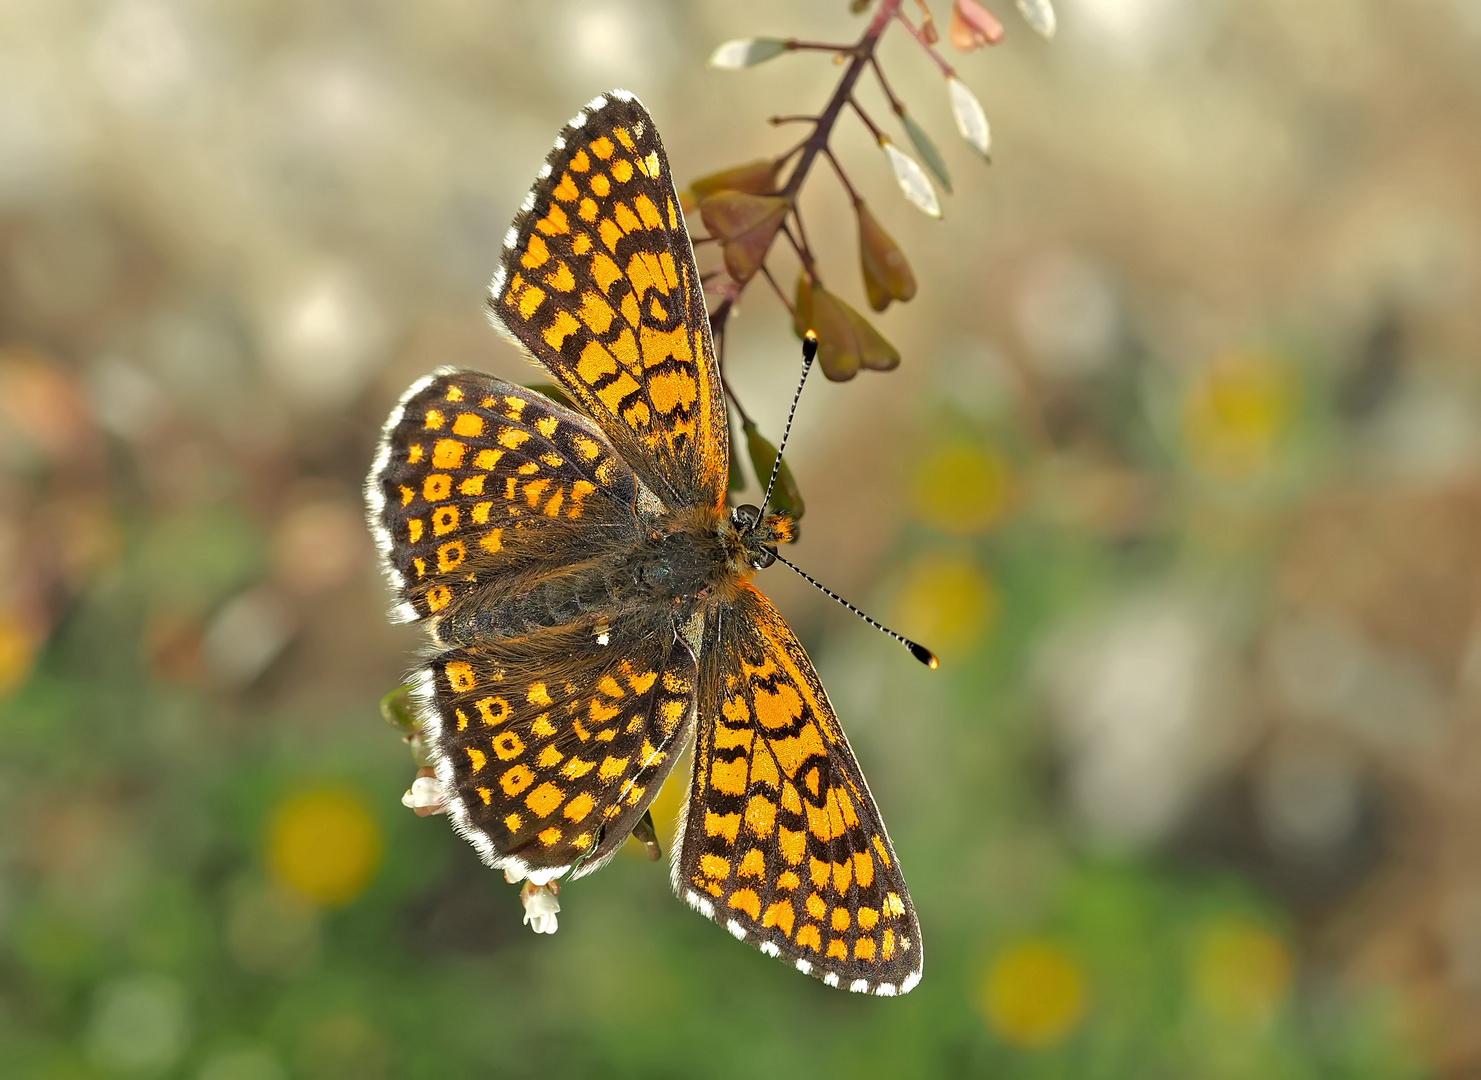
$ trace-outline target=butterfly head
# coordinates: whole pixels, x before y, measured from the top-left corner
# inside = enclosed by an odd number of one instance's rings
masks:
[[[764,516],[759,508],[751,504],[743,504],[732,508],[731,521],[740,541],[745,561],[754,569],[763,569],[771,565],[777,557],[777,544],[793,542],[795,533],[793,520],[788,514],[781,513]]]

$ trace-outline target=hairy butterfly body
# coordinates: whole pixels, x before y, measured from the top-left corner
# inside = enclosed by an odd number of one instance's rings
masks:
[[[444,369],[414,384],[389,417],[366,488],[369,518],[396,600],[392,618],[426,623],[438,651],[416,678],[414,696],[452,821],[488,865],[537,883],[587,874],[612,857],[652,803],[683,747],[693,740],[693,769],[672,862],[674,888],[694,907],[741,939],[833,985],[889,996],[911,990],[922,972],[919,929],[898,863],[865,782],[811,663],[785,622],[750,580],[792,536],[791,519],[725,503],[730,431],[697,268],[662,146],[647,110],[628,93],[617,91],[593,101],[565,127],[511,229],[489,299],[493,320],[556,377],[580,411],[483,373]]]

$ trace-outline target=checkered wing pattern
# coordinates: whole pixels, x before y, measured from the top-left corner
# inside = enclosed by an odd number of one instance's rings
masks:
[[[694,769],[680,843],[674,855],[675,888],[691,905],[741,938],[832,985],[887,996],[910,991],[920,977],[922,962],[919,928],[898,862],[861,772],[808,657],[775,608],[748,585],[725,615],[703,660],[700,729],[694,752]]]
[[[636,535],[636,479],[591,420],[532,391],[477,372],[446,370],[415,383],[386,423],[379,456],[366,483],[370,525],[380,547],[383,565],[398,599],[392,616],[403,622],[431,618],[438,641],[455,642],[478,632],[480,611],[499,607],[508,593],[528,589],[533,575],[561,573],[600,554],[604,543],[620,543]]]
[[[696,264],[662,144],[648,111],[629,93],[616,91],[593,101],[563,129],[507,237],[500,270],[491,287],[490,308],[497,322],[532,352],[605,431],[622,456],[667,507],[722,504],[728,477],[728,429],[725,405]]]
[[[431,735],[439,779],[452,796],[448,805],[456,828],[476,847],[487,864],[541,880],[567,871],[576,878],[600,866],[621,846],[657,794],[694,724],[697,673],[694,653],[665,620],[647,626],[631,621],[605,647],[591,648],[590,634],[557,629],[524,641],[466,646],[436,657],[415,688]]]

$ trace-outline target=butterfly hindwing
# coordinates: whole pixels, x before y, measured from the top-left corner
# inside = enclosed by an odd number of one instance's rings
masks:
[[[536,876],[576,867],[573,878],[599,867],[625,840],[658,792],[693,725],[697,675],[693,650],[659,619],[647,626],[632,620],[613,630],[606,645],[590,646],[590,632],[561,628],[518,641],[480,644],[451,650],[432,660],[414,691],[425,718],[433,757],[455,826],[474,844],[487,864]]]
[[[763,596],[747,585],[725,615],[702,666],[701,724],[695,743],[693,772],[680,843],[674,854],[674,886],[692,905],[742,939],[834,985],[884,995],[908,992],[919,978],[922,960],[918,925],[899,865],[861,772],[807,656],[779,614]]]
[[[497,321],[532,352],[603,429],[634,470],[668,507],[721,504],[728,479],[728,430],[725,405],[699,275],[666,156],[651,117],[634,96],[618,91],[594,100],[566,126],[507,237],[500,271],[491,288],[490,307]]]

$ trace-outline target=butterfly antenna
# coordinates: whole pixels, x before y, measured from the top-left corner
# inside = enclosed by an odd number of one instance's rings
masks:
[[[778,447],[765,494],[761,504],[763,511],[768,504],[782,464],[782,453],[787,442],[795,413],[805,381],[818,349],[818,340],[814,330],[808,329],[804,337],[803,344],[803,369],[791,405],[781,441]]]
[[[777,555],[776,560],[782,563],[820,591],[837,602],[872,626],[904,645],[915,659],[934,671],[938,666],[937,657],[926,648],[886,627],[840,596],[832,591],[782,556]]]

